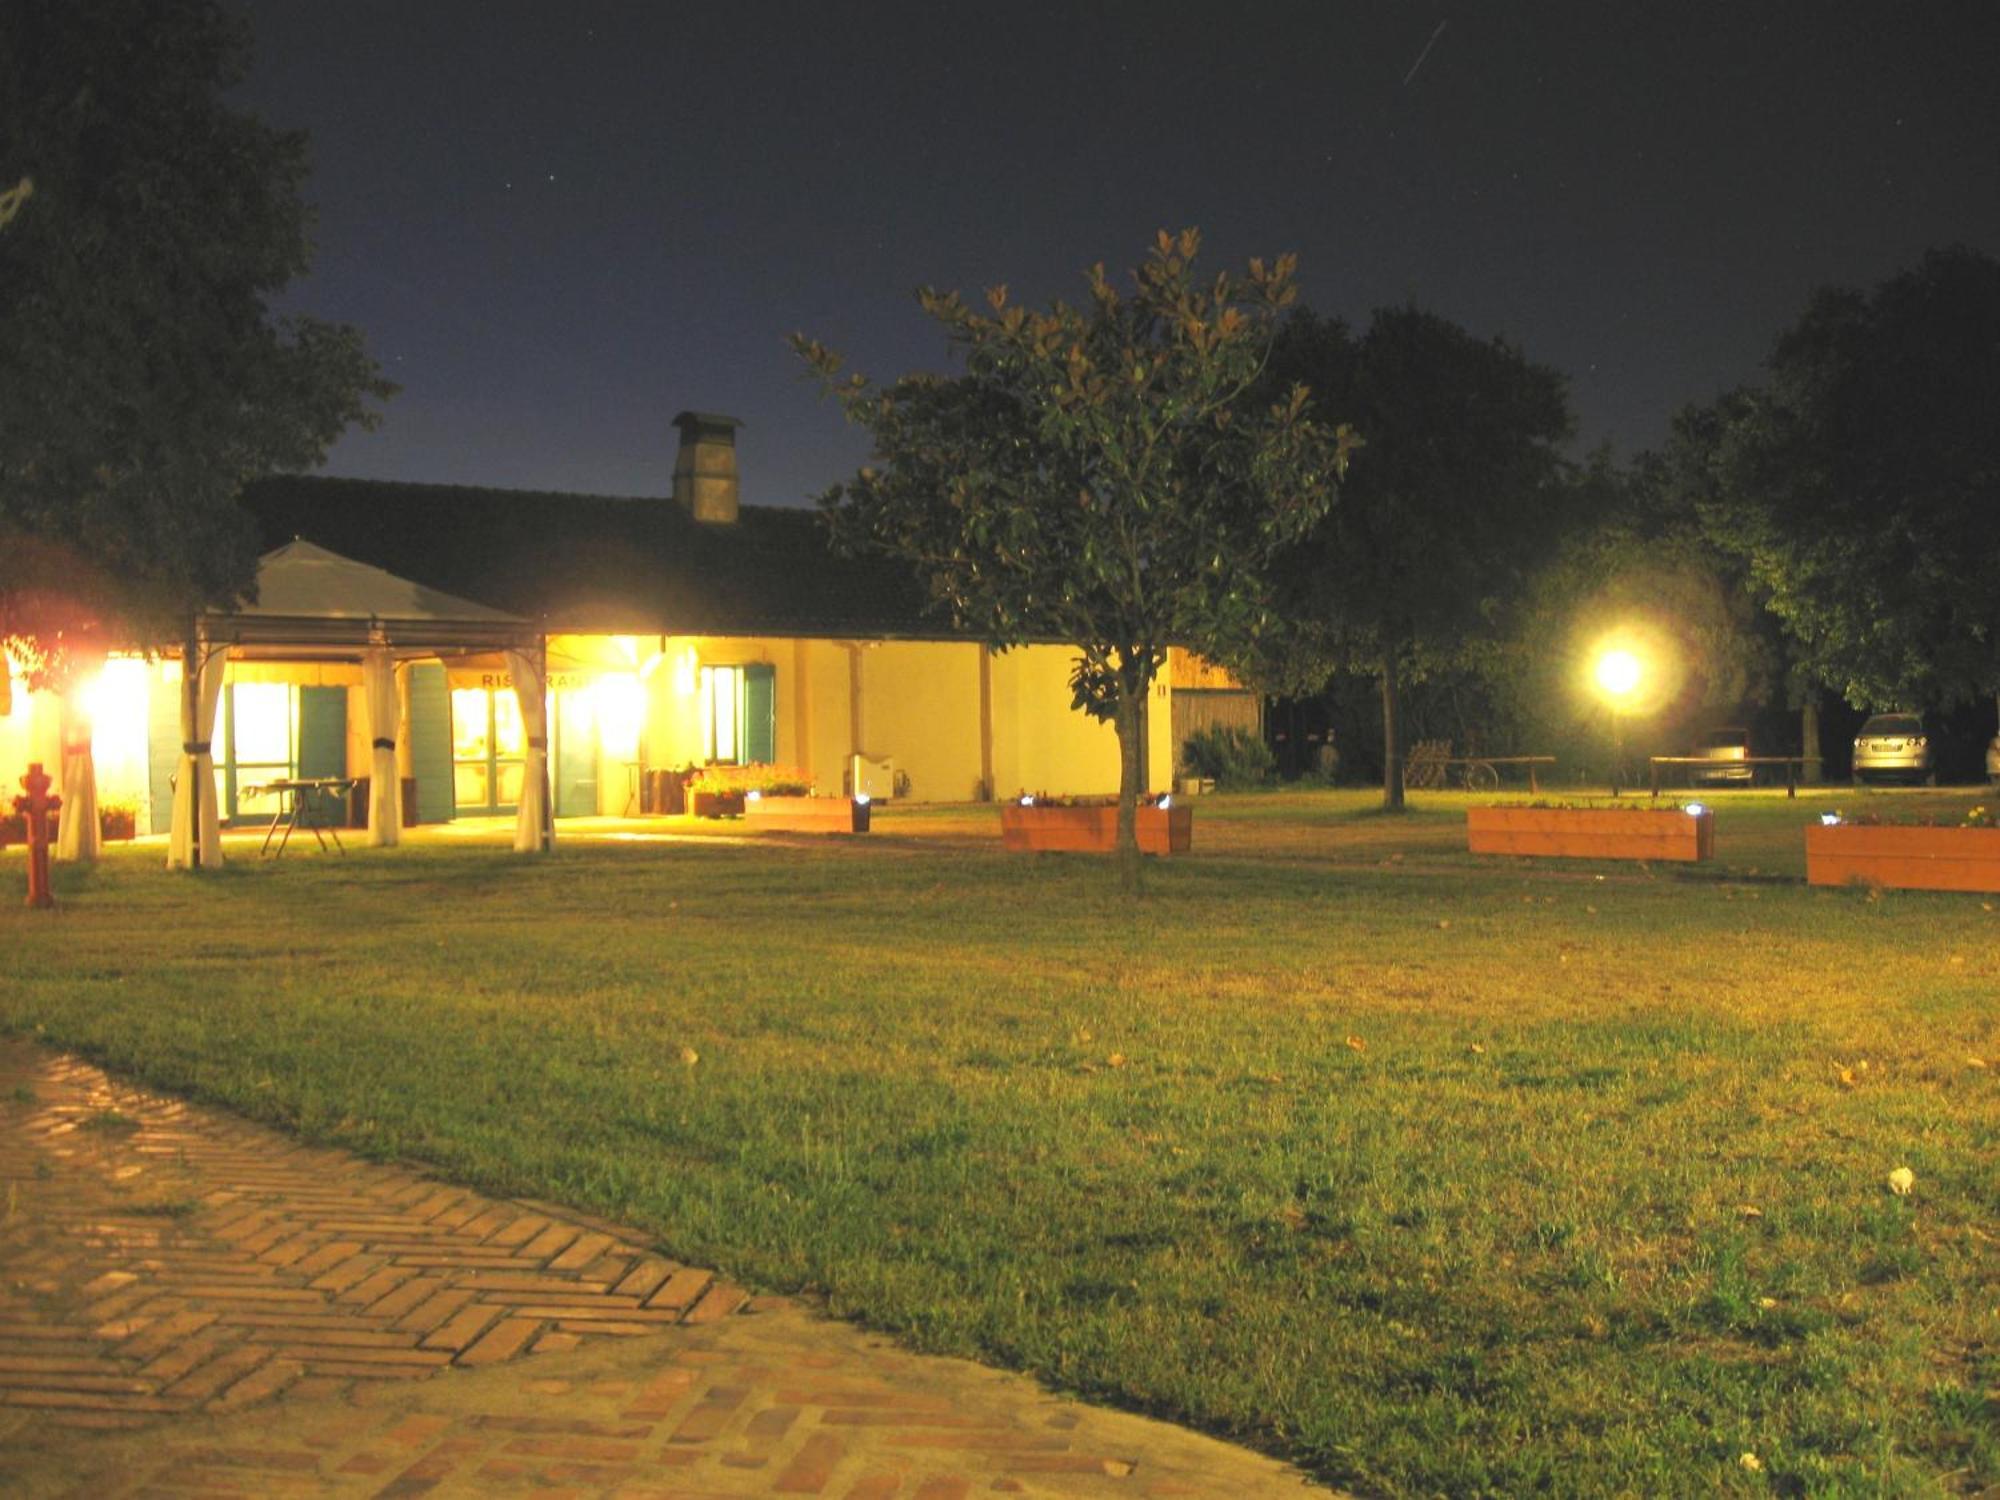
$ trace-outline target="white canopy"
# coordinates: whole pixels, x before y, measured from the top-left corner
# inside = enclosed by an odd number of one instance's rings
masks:
[[[453,649],[505,649],[540,640],[539,628],[524,618],[434,589],[297,539],[263,556],[258,567],[256,602],[202,619],[204,637],[237,645],[316,646],[426,646]]]
[[[196,621],[198,663],[183,665],[202,676],[201,693],[192,699],[183,736],[194,749],[185,753],[175,787],[170,867],[220,861],[219,844],[211,857],[207,837],[201,838],[202,859],[189,859],[192,836],[183,845],[178,831],[209,828],[215,812],[205,805],[197,821],[192,800],[213,778],[203,767],[215,713],[205,665],[215,662],[214,696],[220,693],[220,661],[228,652],[274,659],[362,661],[371,752],[370,842],[394,844],[401,819],[398,777],[394,773],[396,745],[407,733],[398,710],[392,710],[394,660],[501,651],[534,662],[536,679],[545,679],[546,644],[539,626],[522,617],[451,595],[299,539],[265,554],[258,565],[256,601],[227,612],[206,613]],[[529,757],[531,775],[539,768],[538,802],[523,793],[524,822],[531,804],[546,831],[546,754]],[[532,847],[549,847],[545,831]]]

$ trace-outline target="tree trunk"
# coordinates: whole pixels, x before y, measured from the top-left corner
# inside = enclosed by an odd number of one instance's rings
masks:
[[[1141,682],[1136,688],[1129,682],[1122,685],[1114,719],[1120,754],[1120,783],[1115,852],[1121,886],[1130,893],[1141,889],[1141,857],[1136,838],[1136,810],[1144,779],[1145,749],[1145,697],[1151,682]]]
[[[1818,695],[1811,693],[1801,707],[1801,752],[1803,759],[1801,782],[1807,785],[1818,785],[1822,780]]]
[[[1399,684],[1396,654],[1392,649],[1383,654],[1380,673],[1383,715],[1384,781],[1383,807],[1385,811],[1398,812],[1404,810],[1404,759],[1399,718]]]

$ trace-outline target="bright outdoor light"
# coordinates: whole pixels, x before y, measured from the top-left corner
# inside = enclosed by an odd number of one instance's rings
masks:
[[[1642,664],[1636,655],[1625,649],[1609,649],[1600,654],[1595,665],[1595,678],[1600,689],[1612,698],[1623,699],[1631,696],[1637,688],[1643,674]]]
[[[1691,816],[1700,816],[1708,810],[1705,805],[1699,802],[1691,802],[1685,805],[1684,811]]]
[[[631,673],[607,673],[599,678],[592,690],[601,741],[607,755],[617,760],[632,760],[638,756],[646,709],[646,696],[637,676]]]

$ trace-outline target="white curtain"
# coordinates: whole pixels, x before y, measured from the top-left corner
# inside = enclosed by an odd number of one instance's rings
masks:
[[[548,814],[548,736],[545,658],[543,653],[508,650],[505,657],[518,701],[526,744],[524,778],[518,808],[514,847],[517,852],[535,852],[552,848],[553,833]]]
[[[401,732],[399,697],[392,654],[386,649],[371,649],[363,655],[363,693],[368,733],[372,740],[367,842],[372,846],[392,846],[399,843],[402,816],[396,745]]]
[[[211,744],[226,668],[227,648],[204,643],[198,654],[198,690],[191,704],[185,680],[182,685],[181,715],[182,749],[177,764],[167,862],[167,868],[219,868],[223,863]],[[195,792],[199,787],[200,823],[197,843],[194,814]],[[184,661],[184,673],[192,665]]]
[[[90,717],[73,689],[60,698],[61,755],[59,765],[59,791],[62,801],[55,858],[83,862],[95,861],[100,852],[100,834]]]

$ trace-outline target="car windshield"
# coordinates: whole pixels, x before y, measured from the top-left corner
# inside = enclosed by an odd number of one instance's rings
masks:
[[[1863,724],[1859,733],[1863,737],[1882,736],[1914,736],[1922,733],[1921,721],[1917,716],[1890,714],[1871,717]]]

